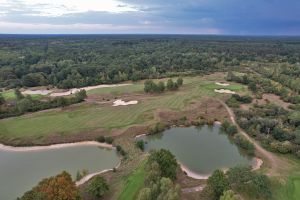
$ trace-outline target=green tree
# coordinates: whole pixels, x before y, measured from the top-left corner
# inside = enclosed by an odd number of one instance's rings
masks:
[[[239,200],[239,199],[232,190],[227,190],[226,192],[225,190],[223,194],[220,198],[220,200]]]
[[[85,90],[80,90],[80,91],[75,93],[75,97],[79,103],[80,102],[83,101],[87,96],[87,95]]]
[[[179,185],[174,185],[171,179],[163,177],[162,177],[160,181],[160,192],[157,198],[157,200],[179,200],[180,198],[180,189]]]
[[[0,105],[3,105],[5,102],[5,100],[1,93],[0,94]]]
[[[174,83],[172,79],[168,79],[167,84],[167,89],[169,90],[173,90],[174,88]]]
[[[163,92],[165,89],[165,83],[161,81],[159,82],[157,88],[158,86],[158,92]]]
[[[87,192],[97,198],[102,198],[105,193],[109,190],[109,187],[106,181],[103,177],[99,176],[95,176],[88,185],[87,188]]]
[[[214,192],[217,198],[219,198],[223,193],[225,191],[229,189],[229,184],[228,180],[223,171],[219,170],[215,170],[212,175],[208,178],[207,183],[212,189]]]
[[[150,164],[154,162],[155,162],[159,165],[161,173],[162,176],[165,177],[175,180],[178,166],[178,164],[174,155],[169,151],[164,149],[161,149],[157,151],[153,151],[150,155],[148,161]]]
[[[151,188],[147,187],[143,188],[142,188],[139,193],[137,200],[150,200],[154,199],[152,197],[151,191]]]
[[[183,84],[183,80],[180,76],[177,80],[177,82],[178,86],[182,86]]]
[[[257,87],[255,83],[254,82],[250,82],[248,86],[249,89],[254,92],[257,92]]]
[[[228,176],[228,180],[230,184],[231,188],[238,192],[243,192],[249,195],[250,197],[267,199],[271,197],[271,184],[269,178],[266,176],[251,170],[253,169],[249,166],[238,166],[229,169],[226,174]]]
[[[25,98],[23,94],[22,94],[18,88],[17,87],[14,91],[15,95],[17,100],[21,100],[21,99]]]

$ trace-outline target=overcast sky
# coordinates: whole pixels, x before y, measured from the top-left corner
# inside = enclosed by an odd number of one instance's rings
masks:
[[[240,35],[300,35],[300,0],[0,0],[0,33],[32,33],[36,34],[45,33],[67,34],[72,33],[76,34],[91,33],[95,34],[112,33],[131,33],[196,34],[217,34]]]

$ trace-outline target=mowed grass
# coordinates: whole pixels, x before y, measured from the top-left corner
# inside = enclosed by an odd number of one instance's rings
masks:
[[[166,108],[174,110],[181,110],[192,101],[198,101],[205,96],[220,96],[226,94],[218,94],[214,92],[215,87],[219,87],[212,82],[213,76],[207,77],[184,77],[184,85],[177,91],[167,92],[157,95],[146,95],[135,105],[113,107],[112,103],[100,104],[84,104],[73,107],[71,109],[59,110],[53,110],[35,113],[18,117],[0,120],[0,138],[5,139],[20,139],[30,137],[40,138],[52,134],[59,134],[63,135],[77,133],[82,133],[99,129],[103,129],[108,130],[125,128],[135,124],[150,123],[154,121],[154,110],[161,108]],[[134,91],[143,89],[143,83],[137,83],[137,84],[119,87],[115,90],[109,88],[110,92],[119,91]],[[235,91],[244,88],[238,84],[233,84],[232,87],[235,87]],[[108,92],[108,88],[104,88],[104,92]]]
[[[92,90],[87,91],[88,96],[89,95],[94,94],[107,94],[120,95],[125,93],[142,92],[144,88],[143,84],[141,83],[135,83],[129,86],[126,85],[126,86],[111,87],[107,88],[100,88]]]
[[[290,175],[287,180],[283,185],[277,186],[274,196],[274,199],[279,200],[299,200],[300,198],[300,175]]]
[[[118,200],[135,200],[137,197],[140,190],[144,185],[145,175],[146,174],[145,169],[145,162],[144,162],[136,169],[125,179],[125,183],[124,184],[123,189],[118,198]]]

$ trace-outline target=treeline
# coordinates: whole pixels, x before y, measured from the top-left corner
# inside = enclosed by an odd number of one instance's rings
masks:
[[[82,90],[76,93],[74,97],[56,97],[52,99],[44,101],[45,100],[36,100],[34,99],[29,95],[24,96],[18,89],[15,89],[16,100],[12,101],[6,102],[4,98],[0,95],[0,119],[9,117],[18,116],[26,113],[27,112],[34,112],[42,110],[60,107],[64,107],[70,105],[82,102],[87,97],[86,92],[85,90]]]
[[[146,80],[144,83],[144,91],[147,93],[161,93],[167,90],[173,91],[178,89],[183,83],[183,79],[179,77],[175,83],[172,79],[168,79],[167,83],[166,84],[162,81],[160,81],[157,83],[156,83],[152,80]]]
[[[212,175],[207,179],[207,184],[201,193],[199,199],[204,200],[228,200],[226,199],[235,200],[241,200],[240,196],[236,194],[243,194],[251,199],[269,199],[272,197],[271,188],[271,182],[269,178],[265,175],[252,171],[251,167],[243,166],[239,166],[228,169],[225,174],[223,171],[219,170],[214,171]]]
[[[33,36],[29,37],[23,36],[0,36],[0,87],[14,88],[19,87],[28,87],[44,85],[53,85],[60,88],[67,88],[82,87],[90,85],[117,83],[122,81],[159,78],[189,74],[204,74],[219,71],[226,71],[230,68],[237,66],[244,62],[262,62],[295,63],[300,62],[300,44],[298,38],[260,38],[236,37],[174,36],[153,36],[149,35],[129,36],[122,35],[118,36],[82,36]]]

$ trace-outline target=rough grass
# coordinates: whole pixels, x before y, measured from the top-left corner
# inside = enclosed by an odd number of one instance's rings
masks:
[[[10,90],[2,92],[1,93],[5,100],[12,100],[16,98],[15,94],[13,90]]]
[[[118,200],[132,200],[136,199],[138,194],[140,190],[143,186],[144,185],[145,173],[145,162],[141,162],[143,163],[136,169],[125,179],[123,189],[121,193],[118,198]]]
[[[108,130],[124,128],[136,124],[147,123],[151,123],[154,118],[153,112],[157,109],[162,108],[166,108],[174,110],[180,110],[193,101],[199,101],[204,96],[221,96],[226,94],[218,94],[213,91],[218,87],[213,80],[216,76],[211,75],[206,77],[196,77],[184,78],[184,85],[177,91],[167,92],[157,95],[144,95],[137,105],[112,107],[111,103],[99,104],[83,104],[62,110],[52,110],[40,112],[13,118],[5,119],[0,121],[0,138],[5,139],[20,139],[28,137],[40,138],[52,134],[59,134],[63,135],[91,131],[99,129],[103,129]],[[100,94],[100,91],[109,93],[116,92],[140,91],[143,89],[143,83],[137,83],[137,84],[115,88],[108,88],[96,89],[94,92]],[[231,89],[243,91],[244,87],[238,84],[232,84]]]
[[[15,92],[12,90],[8,90],[0,93],[2,94],[2,95],[6,101],[8,101],[15,100],[16,98]],[[29,95],[33,98],[31,99],[37,100],[41,99],[43,96],[41,95],[36,94],[32,95]]]

